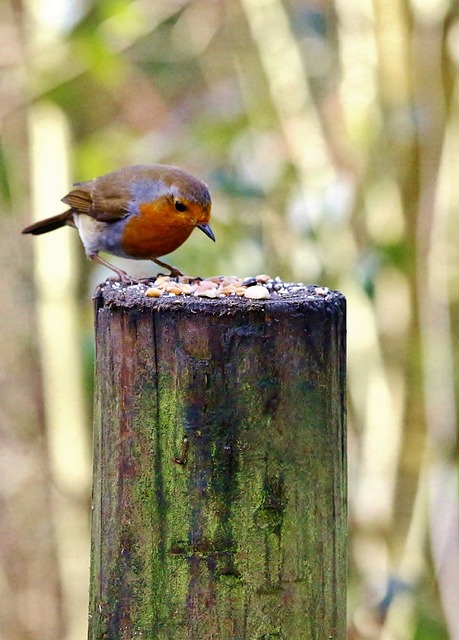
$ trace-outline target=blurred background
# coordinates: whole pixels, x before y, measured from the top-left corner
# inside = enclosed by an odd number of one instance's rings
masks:
[[[0,336],[0,640],[79,640],[86,636],[90,496],[93,339],[91,293],[108,273],[87,262],[75,231],[66,229],[35,239],[19,234],[26,223],[64,210],[59,201],[74,181],[87,179],[130,164],[156,162],[176,164],[208,182],[213,198],[213,224],[217,246],[196,232],[170,259],[186,273],[252,275],[259,273],[340,289],[348,299],[348,386],[350,538],[349,557],[349,639],[441,640],[459,638],[459,525],[456,424],[459,356],[459,111],[458,106],[459,4],[448,0],[37,0],[0,0]],[[131,263],[129,270],[141,276],[157,272],[154,265]]]

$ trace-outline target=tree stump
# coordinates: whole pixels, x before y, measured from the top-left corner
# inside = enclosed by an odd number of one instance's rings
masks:
[[[206,299],[189,296],[146,298],[140,287],[125,287],[108,283],[99,288],[95,300],[96,326],[96,385],[89,639],[228,640],[326,640],[345,639],[346,558],[345,333],[345,299],[340,293],[308,286],[299,294],[256,302],[235,297]]]

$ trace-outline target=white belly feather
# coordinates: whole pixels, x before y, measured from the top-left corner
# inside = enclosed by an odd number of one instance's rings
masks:
[[[122,248],[122,238],[125,221],[122,219],[109,223],[98,221],[86,214],[74,214],[74,222],[86,251],[87,256],[91,258],[100,251],[104,251],[123,258],[134,258],[125,253]]]
[[[92,256],[102,249],[100,242],[100,237],[107,225],[103,222],[100,222],[88,215],[82,214],[74,214],[73,218],[86,252],[87,256]]]

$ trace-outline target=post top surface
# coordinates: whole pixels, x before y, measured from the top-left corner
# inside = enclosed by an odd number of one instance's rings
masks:
[[[299,307],[316,308],[343,311],[345,304],[345,298],[341,292],[323,286],[282,281],[280,277],[272,278],[263,275],[241,279],[234,276],[221,276],[205,279],[182,276],[176,279],[165,275],[131,284],[109,279],[97,287],[94,296],[97,305],[100,309],[105,306],[129,309],[138,309],[171,310],[175,309],[222,314],[231,314],[243,310],[264,310],[282,307],[286,308]]]

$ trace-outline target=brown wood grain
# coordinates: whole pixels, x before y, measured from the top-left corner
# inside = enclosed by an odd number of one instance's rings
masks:
[[[346,561],[345,348],[345,299],[336,292],[287,300],[252,301],[236,299],[201,300],[196,298],[154,299],[105,287],[96,296],[96,345],[97,349],[90,615],[89,639],[282,639],[345,639]]]

